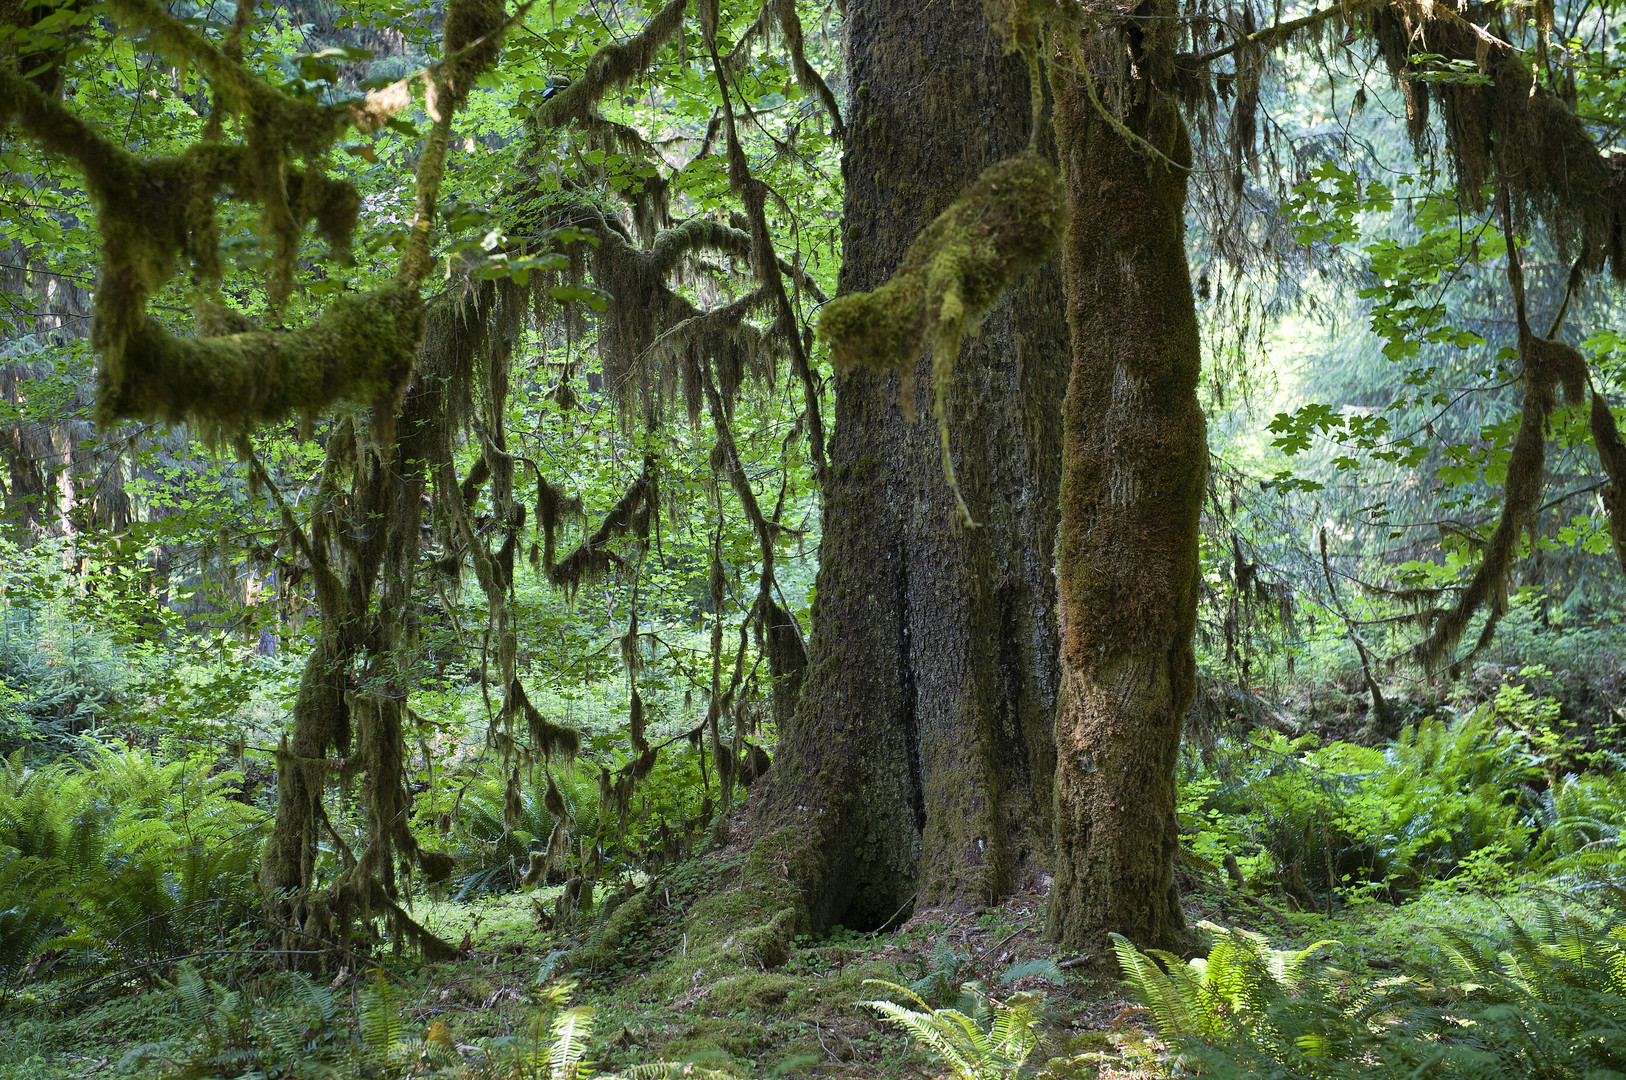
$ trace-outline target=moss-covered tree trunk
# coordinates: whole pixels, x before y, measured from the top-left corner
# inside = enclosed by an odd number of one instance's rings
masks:
[[[1165,156],[1153,158],[1104,119],[1080,81],[1062,78],[1056,128],[1073,223],[1064,249],[1074,358],[1066,396],[1058,577],[1063,679],[1057,715],[1057,860],[1048,916],[1051,935],[1072,948],[1101,948],[1110,930],[1145,946],[1181,948],[1186,928],[1172,874],[1178,840],[1173,779],[1182,724],[1194,691],[1199,512],[1207,473],[1206,429],[1196,394],[1200,363],[1199,336],[1184,244],[1184,214],[1191,150],[1184,122],[1172,101],[1149,89],[1123,122]]]
[[[767,810],[773,821],[796,824],[806,857],[793,874],[814,925],[878,926],[918,903],[987,903],[1034,880],[1049,838],[1057,648],[1052,567],[1060,476],[1060,406],[1069,358],[1059,273],[1053,264],[1009,290],[959,357],[950,408],[952,445],[960,486],[979,528],[964,528],[943,475],[938,429],[931,419],[929,361],[917,367],[917,420],[903,415],[897,378],[859,371],[838,381],[810,659],[798,709],[781,734]],[[846,8],[850,87],[841,291],[871,290],[888,279],[917,235],[991,164],[1021,151],[1029,141],[1030,97],[1025,63],[1005,52],[984,19],[982,0],[850,0]]]

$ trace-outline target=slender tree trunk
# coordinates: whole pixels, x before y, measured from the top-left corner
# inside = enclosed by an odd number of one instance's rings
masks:
[[[1194,695],[1199,516],[1207,469],[1205,426],[1196,395],[1200,364],[1199,337],[1184,245],[1184,214],[1191,150],[1184,122],[1173,102],[1150,88],[1123,122],[1174,163],[1147,154],[1104,119],[1080,81],[1062,74],[1056,124],[1073,225],[1064,250],[1074,359],[1066,397],[1058,577],[1062,644],[1062,685],[1057,715],[1057,863],[1048,916],[1051,935],[1070,947],[1100,949],[1111,930],[1145,947],[1182,948],[1186,928],[1172,874],[1178,839],[1173,780],[1183,719]]]
[[[797,711],[781,733],[767,806],[769,820],[801,826],[801,843],[815,849],[793,874],[813,926],[879,927],[918,903],[985,904],[1036,880],[1049,840],[1057,650],[1052,562],[1060,478],[1060,411],[1068,354],[1059,272],[1051,265],[1009,291],[959,358],[951,407],[952,444],[960,483],[979,528],[963,527],[943,475],[938,432],[930,419],[928,361],[918,367],[918,420],[905,419],[895,378],[857,372],[838,383],[809,666]],[[870,290],[887,280],[919,232],[990,164],[1023,150],[1029,138],[1030,100],[1025,63],[1006,54],[985,22],[981,0],[852,0],[846,5],[850,85],[842,291]]]

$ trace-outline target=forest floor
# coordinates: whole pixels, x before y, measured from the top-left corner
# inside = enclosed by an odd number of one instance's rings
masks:
[[[589,936],[591,923],[571,934],[545,925],[557,887],[480,898],[462,903],[420,901],[416,910],[424,922],[451,941],[467,940],[467,953],[452,963],[422,964],[399,958],[374,971],[322,975],[351,1024],[385,984],[404,1041],[436,1029],[461,1062],[491,1061],[494,1050],[537,1039],[534,1019],[545,986],[567,978],[575,984],[569,1001],[594,1010],[587,1057],[601,1070],[617,1075],[655,1061],[695,1062],[737,1077],[933,1078],[944,1074],[940,1065],[862,1001],[886,995],[866,979],[910,984],[942,971],[950,988],[975,981],[998,999],[1026,991],[1044,995],[1044,1037],[1032,1060],[1051,1063],[1043,1076],[1124,1078],[1162,1075],[1166,1049],[1152,1032],[1149,1014],[1130,999],[1113,963],[1060,953],[1043,936],[1043,895],[1027,892],[980,911],[922,909],[890,934],[862,934],[839,930],[818,939],[799,939],[786,965],[674,987],[671,969],[686,949],[682,918],[694,899],[729,876],[739,856],[716,849],[663,872],[655,881],[653,913],[616,949],[614,963],[602,970],[565,972],[563,959]],[[0,1017],[0,1080],[166,1075],[126,1060],[131,1048],[167,1039],[179,1046],[194,1038],[178,995],[155,976],[174,978],[174,966],[99,985],[92,994],[54,1002],[48,992]],[[1326,960],[1346,970],[1376,971],[1430,959],[1419,952],[1434,947],[1418,927],[1439,923],[1490,928],[1521,900],[1435,892],[1401,907],[1375,903],[1326,913],[1303,912],[1232,889],[1218,873],[1185,878],[1187,919],[1259,931],[1281,947],[1336,937]],[[197,960],[208,976],[245,988],[273,985],[260,960],[225,957],[225,973]],[[1000,977],[1016,964],[1047,957],[1063,966],[1064,986],[1032,976],[1001,984]],[[435,1072],[426,1068],[393,1075],[499,1076],[512,1074],[481,1068]]]

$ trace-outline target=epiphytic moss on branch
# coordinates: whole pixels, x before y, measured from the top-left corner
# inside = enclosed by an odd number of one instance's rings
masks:
[[[890,280],[872,292],[840,295],[823,308],[818,334],[830,343],[835,364],[844,372],[860,366],[879,371],[895,370],[907,376],[924,349],[934,350],[934,367],[952,363],[964,336],[970,334],[1007,285],[1048,257],[1060,242],[1066,220],[1061,180],[1054,167],[1036,156],[1024,155],[995,164],[921,233]]]
[[[1067,224],[1063,185],[1055,168],[1036,155],[1025,154],[994,164],[919,235],[892,277],[875,291],[838,296],[823,308],[818,333],[830,343],[835,366],[844,372],[860,366],[877,371],[897,371],[901,377],[900,402],[907,415],[913,415],[913,369],[923,350],[931,350],[935,416],[942,431],[945,475],[954,486],[944,402],[959,349],[1008,285],[1043,261],[1058,247]]]
[[[340,399],[354,399],[394,407],[393,395],[411,368],[423,326],[423,307],[417,296],[392,283],[373,293],[337,300],[314,324],[294,332],[253,331],[216,337],[186,338],[175,336],[150,319],[128,339],[117,361],[104,364],[98,393],[98,417],[104,422],[127,418],[175,422],[210,417],[228,431],[244,425],[317,414]]]
[[[535,110],[534,117],[539,128],[560,127],[574,120],[585,120],[592,116],[599,100],[607,93],[629,82],[644,72],[653,62],[659,48],[681,28],[688,0],[671,0],[648,21],[640,32],[625,42],[618,42],[603,46],[589,58],[584,72],[568,86],[548,98]]]
[[[1413,649],[1413,657],[1432,673],[1450,664],[1454,678],[1465,657],[1456,657],[1456,648],[1472,616],[1483,606],[1489,614],[1469,658],[1489,643],[1500,618],[1508,609],[1507,583],[1520,537],[1536,513],[1544,481],[1546,429],[1549,417],[1558,404],[1557,390],[1562,387],[1567,405],[1580,406],[1590,382],[1585,360],[1575,349],[1554,337],[1562,326],[1560,316],[1548,337],[1537,336],[1529,326],[1522,266],[1514,233],[1511,184],[1499,183],[1497,191],[1498,210],[1508,243],[1507,276],[1514,304],[1522,373],[1522,396],[1520,418],[1507,463],[1501,512],[1474,574],[1451,608],[1423,614],[1433,621],[1429,635]],[[1608,468],[1611,457],[1612,416],[1598,418],[1594,399],[1593,432],[1601,459]],[[1498,172],[1507,168],[1498,154]]]

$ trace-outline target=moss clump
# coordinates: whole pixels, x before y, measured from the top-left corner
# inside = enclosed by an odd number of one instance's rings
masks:
[[[934,411],[942,435],[944,472],[958,500],[944,402],[963,337],[973,333],[1007,285],[1048,258],[1060,243],[1068,221],[1063,184],[1056,168],[1035,154],[1026,153],[989,166],[978,180],[921,233],[890,280],[872,292],[840,295],[823,308],[818,334],[830,343],[836,368],[845,372],[859,366],[879,371],[895,370],[901,375],[900,401],[906,415],[913,417],[913,370],[921,351],[931,349]],[[971,516],[962,499],[959,505],[968,522]]]
[[[653,903],[649,890],[645,888],[635,893],[615,908],[589,943],[573,951],[568,959],[572,968],[595,970],[608,967],[619,959],[618,953],[624,943],[653,913]]]
[[[710,1007],[721,1013],[744,1011],[763,1012],[791,1001],[793,997],[808,988],[807,980],[784,974],[758,970],[721,980],[712,987],[709,999]]]
[[[149,318],[127,340],[119,363],[104,363],[98,397],[98,416],[103,422],[129,417],[174,422],[206,417],[227,429],[317,413],[342,397],[373,401],[393,412],[393,395],[410,370],[423,327],[423,306],[415,291],[391,283],[372,293],[338,300],[311,326],[289,333],[256,331],[201,338],[179,338]]]
[[[505,17],[503,0],[452,0],[448,5],[443,37],[445,55],[450,61],[448,75],[454,95],[460,99],[465,97],[479,73],[494,64],[500,54]]]
[[[872,292],[840,295],[823,308],[818,334],[830,342],[836,367],[844,371],[860,366],[880,371],[897,370],[907,378],[923,348],[933,349],[935,369],[951,364],[965,335],[972,332],[1006,286],[1023,273],[1044,261],[1059,244],[1067,223],[1063,187],[1057,170],[1037,156],[1025,154],[995,164],[921,233],[890,280]]]
[[[661,1057],[667,1061],[689,1063],[714,1072],[730,1075],[744,1075],[735,1056],[749,1057],[750,1047],[731,1034],[729,1021],[718,1019],[705,1019],[697,1022],[661,1048]]]

